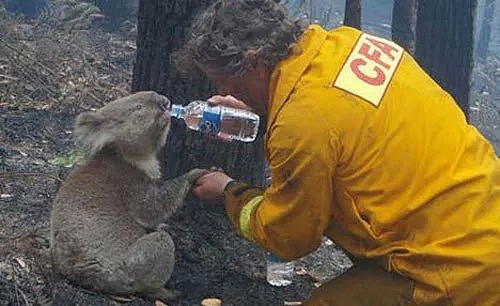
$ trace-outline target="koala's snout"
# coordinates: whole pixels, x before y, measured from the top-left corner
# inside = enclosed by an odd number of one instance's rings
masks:
[[[162,117],[163,117],[167,124],[168,125],[170,124],[171,116],[171,104],[170,100],[166,97],[161,95],[158,95],[158,97],[157,102],[159,106],[163,113]]]
[[[162,95],[156,95],[155,97],[155,101],[159,106],[161,110],[165,112],[170,111],[171,107],[171,103],[169,99],[166,97]]]

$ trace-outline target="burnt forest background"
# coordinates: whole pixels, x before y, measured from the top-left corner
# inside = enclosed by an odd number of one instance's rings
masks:
[[[81,152],[73,146],[72,131],[75,116],[82,111],[96,109],[117,98],[138,90],[155,90],[170,97],[176,103],[187,104],[190,100],[207,98],[214,92],[212,86],[200,76],[184,79],[171,66],[168,55],[179,47],[194,14],[214,1],[200,0],[0,0],[0,305],[155,305],[156,301],[133,296],[116,298],[81,288],[65,281],[53,273],[48,255],[51,202],[63,179],[81,159]],[[348,24],[387,38],[396,37],[445,88],[449,87],[469,119],[494,145],[498,154],[500,147],[500,0],[463,1],[447,0],[289,0],[284,1],[294,15],[330,28]],[[327,238],[318,250],[296,262],[296,276],[292,285],[284,288],[271,287],[265,280],[265,264],[263,251],[234,235],[221,207],[214,209],[189,196],[186,205],[174,217],[170,230],[176,245],[176,266],[169,286],[186,292],[184,299],[168,305],[199,305],[204,298],[213,297],[220,299],[224,305],[294,305],[306,299],[315,287],[349,268],[352,262]],[[173,125],[163,157],[164,178],[173,177],[194,166],[221,166],[232,176],[260,185],[265,184],[266,170],[262,154],[262,137],[252,144],[221,144],[188,130],[179,122]],[[456,69],[461,73],[452,73],[444,68]]]

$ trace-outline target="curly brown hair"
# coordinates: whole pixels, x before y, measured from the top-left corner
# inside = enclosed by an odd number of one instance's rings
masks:
[[[304,31],[307,26],[306,22],[300,19],[293,19],[288,13],[284,5],[278,0],[218,0],[195,18],[183,48],[174,54],[174,60],[178,69],[185,73],[197,75],[201,72],[198,65],[217,69],[227,75],[242,75],[245,70],[245,53],[251,53],[263,61],[266,66],[272,69],[279,61],[287,57],[292,51],[299,37]]]

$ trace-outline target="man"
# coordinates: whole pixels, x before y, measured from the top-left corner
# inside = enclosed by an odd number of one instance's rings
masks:
[[[271,0],[225,0],[216,2],[197,18],[178,60],[184,68],[207,75],[222,95],[211,98],[212,103],[251,109],[267,117],[266,152],[272,175],[272,184],[266,191],[235,181],[224,173],[216,171],[199,178],[193,190],[198,197],[209,200],[224,200],[228,216],[238,234],[284,259],[299,258],[316,249],[325,234],[355,258],[354,268],[315,291],[305,305],[500,305],[500,164],[491,144],[472,126],[467,124],[464,115],[450,96],[433,81],[402,48],[391,42],[344,26],[327,32],[315,24],[307,27],[289,17],[281,4]]]

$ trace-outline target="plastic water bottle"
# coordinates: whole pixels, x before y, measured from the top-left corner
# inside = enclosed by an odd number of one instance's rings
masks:
[[[293,279],[294,273],[294,261],[285,261],[277,257],[271,253],[267,251],[266,257],[267,282],[273,286],[287,286],[291,284]]]
[[[196,100],[190,103],[186,106],[176,104],[172,105],[171,115],[176,118],[183,119],[188,128],[210,134],[217,135],[230,140],[237,140],[245,142],[250,142],[255,140],[258,131],[259,119],[258,115],[249,111],[220,106],[209,106],[208,102]]]

